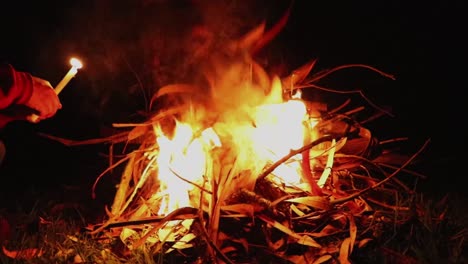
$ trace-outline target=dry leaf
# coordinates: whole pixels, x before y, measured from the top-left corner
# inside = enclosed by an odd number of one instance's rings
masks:
[[[149,127],[147,126],[137,126],[131,130],[128,134],[127,139],[129,141],[131,141],[144,135],[149,131]]]
[[[229,205],[221,206],[221,210],[226,211],[233,212],[251,217],[253,216],[255,211],[255,207],[251,204],[231,204],[233,205]]]
[[[305,79],[307,77],[317,61],[316,59],[311,60],[311,61],[297,69],[293,71],[290,75],[286,77],[281,80],[283,88],[286,91],[291,90],[295,87],[297,83],[299,83]]]
[[[308,196],[304,197],[300,197],[284,200],[287,202],[297,203],[306,205],[317,209],[326,210],[330,208],[330,204],[328,198],[321,196]]]
[[[154,96],[152,100],[160,97],[166,95],[178,93],[193,93],[199,90],[196,86],[189,84],[170,84],[160,88]]]
[[[307,235],[300,235],[296,233],[292,230],[282,224],[263,215],[259,215],[259,218],[272,226],[277,229],[297,240],[297,243],[308,246],[313,247],[319,248],[322,246],[314,240],[314,239]]]
[[[311,263],[313,264],[319,264],[324,263],[332,258],[332,256],[330,255],[325,255],[321,256],[318,259],[314,260],[315,261]]]
[[[14,259],[26,260],[30,260],[37,257],[41,257],[44,253],[42,249],[32,248],[28,248],[15,251],[16,250],[10,251],[3,246],[2,245],[3,253],[8,257]]]
[[[349,238],[345,238],[341,244],[339,255],[339,260],[340,264],[351,264],[350,260],[349,262],[350,249],[350,245],[351,239]]]
[[[75,256],[73,260],[73,263],[76,264],[81,263],[85,263],[85,262],[82,257],[78,254],[76,255]]]
[[[336,227],[330,224],[327,224],[320,232],[310,233],[308,234],[315,237],[322,237],[327,236],[340,232],[344,231],[343,230]]]
[[[371,241],[374,239],[368,238],[364,238],[366,239],[361,239],[363,240],[359,241],[358,246],[360,248],[364,247],[366,245]]]
[[[357,234],[357,228],[354,217],[353,215],[349,214],[348,216],[349,220],[349,224],[350,240],[350,250],[349,254],[351,254],[354,248],[354,244],[356,240]]]

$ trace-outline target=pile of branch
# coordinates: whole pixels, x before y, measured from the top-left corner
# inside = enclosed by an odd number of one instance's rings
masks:
[[[406,139],[382,141],[373,136],[364,124],[387,112],[379,108],[358,91],[368,104],[377,110],[377,114],[364,120],[356,120],[364,106],[344,111],[350,100],[332,110],[317,102],[306,102],[309,106],[309,114],[320,120],[313,129],[318,136],[300,148],[293,150],[287,155],[256,169],[259,164],[252,162],[252,169],[240,165],[239,152],[225,142],[235,142],[235,135],[223,138],[225,147],[211,148],[207,171],[201,182],[187,182],[193,185],[196,195],[191,196],[194,206],[179,208],[165,215],[157,215],[161,205],[161,182],[157,180],[158,135],[154,128],[170,131],[174,128],[173,121],[190,114],[195,128],[195,135],[207,127],[213,127],[235,115],[242,119],[246,113],[234,111],[243,108],[222,97],[227,91],[213,90],[200,96],[200,89],[187,83],[163,86],[152,99],[152,103],[176,94],[178,103],[168,108],[160,109],[143,124],[123,124],[115,126],[134,128],[110,138],[75,142],[61,142],[70,145],[111,142],[111,146],[118,144],[134,144],[138,147],[103,172],[98,179],[115,168],[125,165],[107,221],[89,228],[89,233],[98,238],[110,238],[112,242],[122,245],[127,253],[143,250],[155,258],[162,257],[187,263],[319,263],[330,262],[349,263],[353,252],[385,237],[395,226],[403,224],[414,216],[414,179],[422,176],[406,168],[424,148],[409,156],[392,153],[391,146]],[[246,73],[250,78],[238,74],[240,83],[231,84],[238,89],[247,83],[254,87],[271,87],[274,82],[254,60],[245,55],[258,50],[274,33],[264,31],[263,24],[225,50],[222,62],[210,60],[215,65],[206,71],[209,84],[225,83],[233,79],[223,79],[222,74]],[[296,90],[311,88],[331,91],[317,85],[317,81],[338,70],[357,67],[369,69],[389,78],[393,77],[372,67],[358,64],[342,66],[310,76],[315,59],[281,80],[282,92],[261,102],[253,102],[244,97],[248,105],[259,105],[285,99]],[[277,178],[274,172],[276,168],[289,162],[299,155],[302,161],[303,185],[290,185]],[[238,90],[241,96],[255,92]],[[206,94],[210,95],[208,103]]]
[[[158,201],[154,192],[155,185],[146,189],[141,183],[148,179],[137,178],[144,166],[137,163],[145,156],[145,151],[141,149],[130,154],[108,221],[93,227],[90,233],[99,236],[113,237],[126,245],[128,250],[145,250],[151,254],[205,263],[279,263],[321,263],[333,259],[345,264],[355,249],[364,247],[369,243],[377,241],[396,226],[408,222],[414,215],[414,193],[411,186],[398,179],[397,175],[423,176],[405,169],[420,152],[416,153],[399,166],[381,162],[388,153],[384,146],[393,142],[380,142],[347,114],[331,114],[318,125],[323,136],[267,166],[257,178],[253,190],[243,188],[231,191],[227,198],[217,197],[217,209],[183,207],[164,216],[156,216]],[[310,153],[315,147],[329,145],[320,156],[313,157],[317,162],[311,181],[318,182],[320,177],[328,173],[329,177],[324,186],[307,190],[298,186],[289,186],[274,179],[273,169],[299,154]],[[240,176],[226,174],[223,181],[217,186],[218,190],[231,188],[227,178]],[[213,193],[199,186],[199,192]]]

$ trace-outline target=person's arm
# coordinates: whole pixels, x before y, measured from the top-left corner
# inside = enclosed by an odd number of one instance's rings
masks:
[[[32,95],[33,91],[33,78],[29,73],[17,71],[9,64],[0,64],[0,110],[5,109],[13,105],[25,105],[30,99]]]
[[[43,119],[49,118],[55,115],[56,111],[61,108],[60,100],[49,82],[43,79],[34,76],[29,73],[18,71],[12,66],[8,64],[2,64],[0,67],[0,129],[8,123],[18,119],[27,120],[31,122],[38,122]],[[32,114],[36,114],[39,118],[33,120],[26,118]],[[25,108],[30,110],[25,112]]]

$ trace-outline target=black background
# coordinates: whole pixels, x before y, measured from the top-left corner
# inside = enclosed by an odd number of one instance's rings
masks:
[[[27,1],[15,2],[1,8],[0,25],[0,60],[9,62],[19,70],[27,71],[55,83],[61,79],[69,68],[68,57],[75,55],[83,59],[85,66],[60,96],[63,107],[55,117],[36,125],[20,122],[11,123],[4,131],[8,152],[6,164],[0,171],[4,193],[20,190],[32,191],[22,187],[31,185],[40,190],[56,191],[68,184],[84,184],[83,193],[90,193],[89,187],[97,176],[107,165],[105,156],[106,146],[67,147],[57,142],[38,136],[38,132],[76,140],[98,137],[110,124],[131,120],[132,114],[145,108],[141,90],[128,88],[135,82],[132,71],[140,70],[138,62],[145,62],[153,44],[144,42],[148,33],[161,31],[169,37],[176,38],[190,28],[191,19],[197,18],[190,9],[199,1],[141,1]],[[434,192],[463,192],[464,162],[466,143],[465,113],[466,109],[465,55],[463,13],[463,1],[387,1],[294,1],[287,26],[270,45],[271,63],[280,62],[290,71],[315,58],[319,60],[315,67],[317,71],[345,64],[356,63],[370,65],[395,76],[394,81],[367,70],[348,70],[331,76],[321,84],[337,89],[346,90],[361,89],[377,104],[392,108],[395,118],[385,117],[374,133],[385,138],[407,136],[418,146],[430,138],[431,142],[423,155],[421,169],[430,179],[422,185]],[[238,17],[232,20],[234,25],[265,19],[268,27],[280,18],[291,1],[223,1],[235,6]],[[335,99],[324,96],[324,100],[332,104]]]

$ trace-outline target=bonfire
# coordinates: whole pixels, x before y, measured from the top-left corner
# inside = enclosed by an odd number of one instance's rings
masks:
[[[161,87],[154,95],[150,104],[155,113],[144,122],[133,124],[116,124],[114,126],[129,129],[106,140],[114,144],[124,143],[135,147],[100,175],[95,184],[110,171],[120,166],[125,166],[105,221],[88,227],[89,234],[106,242],[121,244],[127,253],[134,251],[145,251],[155,256],[162,256],[190,263],[315,263],[333,262],[348,263],[352,252],[377,240],[389,229],[408,220],[412,215],[412,180],[400,180],[396,176],[403,174],[421,176],[406,169],[419,152],[397,165],[389,163],[385,156],[390,152],[387,147],[406,139],[378,140],[364,124],[389,113],[374,104],[361,93],[364,105],[349,110],[350,100],[331,110],[326,103],[307,100],[304,96],[306,89],[326,89],[317,85],[317,81],[339,70],[360,67],[390,79],[394,77],[368,65],[346,65],[314,73],[315,59],[284,76],[270,75],[252,56],[279,31],[282,21],[267,32],[263,24],[210,55],[202,69],[205,79],[201,84],[177,83]],[[371,108],[375,113],[364,118],[361,111]]]
[[[350,256],[358,249],[380,240],[396,226],[407,222],[414,214],[413,184],[416,178],[423,176],[406,168],[424,148],[427,142],[414,155],[389,158],[395,144],[405,142],[405,138],[379,140],[365,125],[381,116],[392,114],[370,101],[361,91],[352,91],[361,95],[363,106],[351,107],[350,98],[331,110],[325,102],[308,100],[305,95],[308,90],[317,89],[332,93],[338,91],[319,86],[318,81],[342,69],[361,68],[391,79],[395,77],[371,66],[360,64],[347,65],[316,72],[314,59],[285,76],[270,74],[253,56],[280,31],[287,19],[287,15],[268,31],[263,23],[238,39],[207,53],[205,62],[201,68],[204,80],[194,83],[175,83],[159,88],[150,101],[153,114],[144,122],[132,124],[113,124],[126,131],[107,138],[77,142],[61,142],[70,145],[110,142],[112,146],[125,143],[129,150],[117,162],[113,162],[96,180],[94,188],[105,175],[119,167],[123,170],[112,204],[106,210],[106,221],[87,226],[87,233],[103,243],[109,243],[123,250],[123,255],[142,250],[157,258],[171,259],[183,263],[350,263]],[[400,175],[411,175],[400,180]]]

